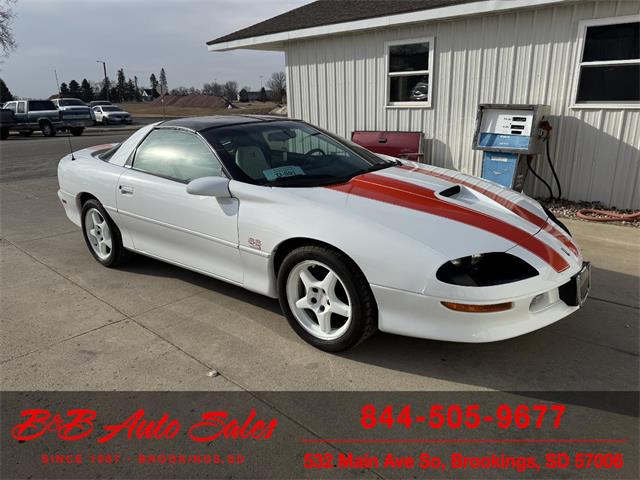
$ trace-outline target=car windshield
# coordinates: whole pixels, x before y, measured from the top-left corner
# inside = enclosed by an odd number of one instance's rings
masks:
[[[268,121],[213,128],[200,132],[210,143],[234,178],[250,183],[273,186],[302,187],[326,185],[346,182],[355,176],[393,166],[395,163],[384,159],[358,146],[301,122],[283,121]]]
[[[103,106],[102,109],[103,111],[114,112],[118,112],[123,111],[119,108],[114,106]]]
[[[62,106],[86,106],[86,104],[80,100],[76,99],[65,99],[59,101],[59,105]]]
[[[52,101],[44,100],[33,100],[29,102],[29,111],[38,111],[57,110],[56,106]]]

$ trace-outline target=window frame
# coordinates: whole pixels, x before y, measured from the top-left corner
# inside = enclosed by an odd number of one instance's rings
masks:
[[[177,126],[159,126],[150,130],[140,141],[131,152],[124,166],[126,168],[136,171],[140,173],[186,185],[191,183],[174,177],[164,176],[144,170],[135,167],[135,159],[137,156],[139,149],[153,132],[160,131],[175,130],[191,134],[193,135],[209,149],[213,157],[220,165],[222,175],[219,177],[230,179],[230,177],[225,165],[218,156],[217,153],[206,139],[197,131],[188,128]]]
[[[640,59],[595,61],[585,62],[582,61],[586,39],[587,30],[589,27],[630,23],[636,23],[640,22],[640,15],[629,15],[623,16],[593,19],[580,21],[578,25],[577,50],[578,54],[576,59],[572,90],[571,102],[570,109],[640,109],[640,101],[636,102],[603,102],[581,103],[577,102],[577,97],[581,71],[583,67],[595,66],[618,65],[631,65],[640,64]]]
[[[388,41],[384,42],[385,56],[385,108],[432,108],[433,104],[433,84],[435,68],[434,58],[435,44],[435,36]],[[390,47],[394,46],[403,45],[418,44],[419,43],[428,43],[429,47],[428,60],[428,70],[422,70],[411,72],[390,72]],[[423,74],[428,75],[429,82],[428,87],[428,101],[411,101],[391,102],[389,98],[390,97],[391,77],[396,76],[400,77],[405,76],[418,75]]]

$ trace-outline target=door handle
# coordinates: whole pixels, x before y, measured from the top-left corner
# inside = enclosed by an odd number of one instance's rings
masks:
[[[126,195],[133,195],[134,190],[133,187],[121,185],[119,187],[121,194]]]

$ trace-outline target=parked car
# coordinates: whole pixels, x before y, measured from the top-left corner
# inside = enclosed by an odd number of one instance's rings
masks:
[[[256,116],[213,116],[166,121],[143,127],[120,144],[88,148],[63,157],[58,166],[59,198],[69,219],[80,227],[90,254],[105,267],[116,267],[132,250],[278,299],[293,330],[304,340],[321,349],[334,352],[352,347],[378,330],[423,338],[465,342],[489,342],[521,335],[554,323],[580,308],[590,289],[590,269],[565,226],[533,199],[485,180],[433,166],[381,156],[303,122]]]
[[[0,140],[4,140],[8,138],[11,129],[15,128],[17,121],[13,110],[1,108],[0,111]]]
[[[93,107],[93,111],[96,123],[101,123],[105,125],[114,124],[132,124],[132,117],[129,113],[114,105],[108,105],[106,106],[97,106]]]
[[[94,117],[92,109],[87,104],[80,100],[75,98],[60,98],[58,99],[52,99],[53,102],[59,110],[63,111],[63,127],[61,128],[68,130],[75,136],[81,135],[86,127],[94,125]]]
[[[92,107],[104,105],[111,105],[113,104],[109,101],[101,100],[103,101],[93,101],[89,102],[89,106]]]
[[[63,128],[63,112],[59,110],[51,100],[22,100],[6,102],[3,108],[13,111],[16,119],[16,124],[9,129],[18,131],[23,136],[30,136],[34,131],[41,130],[45,136],[55,136],[57,131]]]

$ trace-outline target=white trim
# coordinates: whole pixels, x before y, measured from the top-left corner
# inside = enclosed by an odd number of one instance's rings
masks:
[[[640,59],[599,61],[582,62],[587,29],[588,27],[604,25],[608,25],[640,22],[640,15],[628,15],[624,16],[591,19],[580,21],[578,25],[577,52],[576,65],[572,84],[571,109],[640,109],[640,103],[636,102],[618,103],[614,102],[594,103],[577,103],[577,97],[580,74],[582,67],[610,65],[621,65],[636,64],[640,63]]]
[[[396,108],[432,108],[432,97],[434,73],[434,63],[435,37],[430,37],[426,37],[388,41],[384,42],[385,80],[385,107]],[[428,56],[428,70],[397,72],[389,72],[389,51],[391,46],[402,45],[417,44],[418,43],[428,43],[429,47]],[[389,101],[390,89],[390,77],[412,76],[411,75],[428,75],[428,101],[417,101],[413,102],[409,101],[393,102]]]
[[[285,49],[284,43],[290,41],[334,34],[342,34],[379,28],[385,28],[421,22],[432,21],[470,15],[496,13],[507,10],[537,7],[562,3],[569,3],[573,0],[482,0],[475,2],[387,16],[293,30],[207,45],[208,51],[222,51],[240,49],[272,50],[281,51]]]

